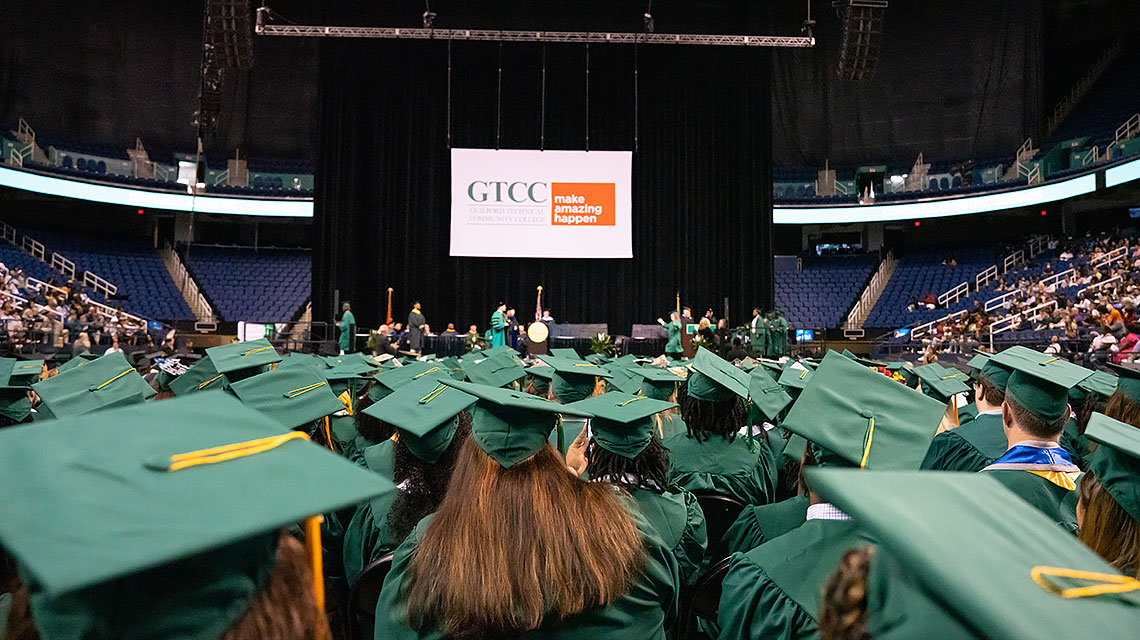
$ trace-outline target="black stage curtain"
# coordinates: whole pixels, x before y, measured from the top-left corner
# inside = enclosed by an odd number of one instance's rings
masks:
[[[544,304],[560,323],[607,322],[612,333],[627,333],[632,323],[650,323],[674,306],[676,293],[698,313],[711,306],[720,316],[727,296],[735,323],[745,323],[754,304],[769,306],[772,300],[770,51],[754,48],[627,45],[545,45],[518,43],[455,42],[450,45],[451,80],[448,84],[449,44],[436,41],[325,40],[321,43],[313,305],[316,320],[335,317],[336,299],[351,300],[360,326],[375,326],[383,320],[387,287],[394,287],[393,315],[402,322],[413,300],[420,299],[433,330],[453,321],[462,332],[469,323],[484,329],[497,299],[517,307],[523,321],[531,317],[537,286],[544,286]],[[592,260],[449,257],[450,147],[633,150],[633,260]],[[543,57],[546,61],[545,109],[542,88]],[[501,61],[501,110],[497,88]],[[639,86],[635,103],[635,68]]]

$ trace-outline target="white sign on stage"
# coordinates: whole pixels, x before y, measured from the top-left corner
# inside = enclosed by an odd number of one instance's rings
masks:
[[[612,258],[632,258],[631,207],[632,151],[565,151],[452,149],[451,181],[452,185],[450,255],[472,257]]]

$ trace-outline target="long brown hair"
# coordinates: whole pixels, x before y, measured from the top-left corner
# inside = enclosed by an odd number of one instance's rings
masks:
[[[560,455],[549,444],[528,460],[504,470],[469,437],[463,445],[448,491],[410,561],[407,594],[409,622],[413,628],[437,628],[453,638],[511,637],[597,606],[607,605],[626,593],[644,564],[645,554],[642,539],[621,495],[607,484],[584,482],[568,473]]]
[[[1101,484],[1092,472],[1087,472],[1080,480],[1080,500],[1083,510],[1079,533],[1079,540],[1122,573],[1140,578],[1140,523],[1130,516]]]
[[[1120,391],[1116,391],[1109,398],[1104,409],[1104,413],[1109,417],[1128,424],[1140,428],[1140,403],[1138,403]]]
[[[844,553],[836,570],[828,579],[825,585],[819,620],[820,640],[867,640],[871,637],[867,628],[867,580],[870,564],[874,554],[874,549],[869,547],[851,549]]]

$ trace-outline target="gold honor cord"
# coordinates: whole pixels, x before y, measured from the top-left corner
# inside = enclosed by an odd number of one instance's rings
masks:
[[[1060,360],[1062,358],[1056,357],[1041,363],[1042,367],[1056,361]]]
[[[201,390],[223,377],[223,374],[220,374],[200,384],[198,388]]]
[[[646,399],[649,396],[639,395],[631,399],[620,403],[615,406],[620,407],[624,407],[628,405],[633,402]]]
[[[291,399],[297,397],[306,393],[324,386],[328,383],[325,382],[320,382],[284,393],[284,397]]]
[[[449,387],[440,383],[435,389],[425,396],[419,400],[419,404],[426,404],[440,395]]]
[[[308,436],[301,432],[291,432],[281,435],[179,454],[171,456],[166,471],[171,472],[195,466],[217,463],[249,456],[271,450],[289,441],[301,439],[308,440]],[[312,583],[317,606],[320,611],[324,611],[325,597],[323,574],[323,563],[320,525],[323,519],[320,514],[308,518],[304,521],[306,550],[313,574]]]
[[[860,468],[866,468],[867,463],[872,443],[875,424],[874,418],[872,416],[869,420],[869,426],[865,440],[864,448],[860,463]]]
[[[1031,569],[1031,577],[1042,589],[1066,599],[1078,598],[1109,594],[1123,593],[1140,590],[1140,580],[1122,575],[1101,573],[1044,566],[1036,566]],[[1050,576],[1087,580],[1099,582],[1090,586],[1063,589],[1046,578]]]
[[[413,375],[413,380],[417,379],[434,372],[438,372],[442,370],[438,367],[432,367],[432,368],[414,376]]]
[[[97,386],[90,387],[88,391],[97,391],[102,389],[106,387],[117,380],[135,370],[129,369],[122,372],[110,379]]]
[[[272,345],[255,349],[254,349],[241,353],[241,356],[246,356],[264,351],[273,349]]]
[[[804,371],[800,373],[799,378],[801,380],[802,380],[807,376],[809,372],[805,369]]]

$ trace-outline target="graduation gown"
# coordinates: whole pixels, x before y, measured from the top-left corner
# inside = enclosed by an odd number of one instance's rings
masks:
[[[670,355],[681,354],[683,350],[681,335],[681,325],[679,321],[677,322],[669,322],[664,325],[667,332],[667,340],[665,348],[665,353]]]
[[[738,552],[747,552],[798,527],[806,522],[806,513],[809,502],[807,496],[796,496],[783,501],[764,505],[746,506],[733,524],[725,533],[719,546],[723,556]]]
[[[767,442],[761,438],[751,445],[746,437],[738,436],[732,441],[716,436],[702,442],[684,432],[674,433],[663,441],[669,451],[672,467],[670,473],[670,483],[690,491],[705,490],[732,498],[744,504],[766,504],[772,501],[775,494],[777,467],[773,453]]]
[[[695,496],[689,492],[682,489],[675,489],[661,493],[657,493],[644,489],[637,489],[632,495],[643,515],[655,529],[665,546],[670,549],[677,561],[681,582],[688,582],[702,562],[707,544],[707,534],[704,514]]]
[[[353,583],[367,565],[392,549],[392,543],[387,525],[387,517],[399,489],[393,486],[390,490],[359,506],[345,529],[343,545],[343,563],[346,577],[349,585]],[[365,466],[370,470],[392,480],[394,473],[394,442],[390,439],[364,450],[363,455]]]
[[[423,347],[423,340],[424,336],[422,327],[426,324],[426,320],[421,311],[413,308],[409,313],[407,323],[407,330],[409,338],[409,346],[412,351],[421,352]]]
[[[489,333],[490,335],[490,348],[502,347],[506,345],[506,330],[507,322],[504,314],[496,310],[491,316]]]
[[[781,357],[787,353],[787,340],[788,322],[782,317],[777,317],[770,322],[771,331],[770,336],[771,347],[770,351],[776,357]]]
[[[734,554],[728,572],[724,578],[718,616],[719,640],[754,640],[816,638],[818,631],[818,618],[824,585],[847,550],[873,544],[852,521],[822,520],[807,520],[803,525],[748,552]]]
[[[1079,474],[1079,468],[1072,464],[1069,455],[1059,446],[1048,448],[1023,444],[1014,444],[1007,453],[981,472],[986,473],[1070,532],[1076,532],[1075,500],[1071,497],[1076,489],[1076,478]]]
[[[977,472],[990,465],[1004,454],[1008,448],[1008,443],[1004,432],[1002,416],[998,414],[980,414],[974,419],[948,431],[943,431],[934,437],[920,469],[927,470]]]
[[[339,326],[340,332],[338,340],[340,350],[349,354],[352,350],[353,338],[355,331],[356,322],[352,311],[345,311],[342,316]]]
[[[641,509],[630,501],[629,508],[645,543],[646,564],[638,580],[626,594],[608,606],[586,610],[557,625],[551,624],[517,637],[523,640],[627,640],[634,637],[643,640],[666,640],[666,630],[674,625],[676,620],[681,580],[676,557],[653,525],[642,514]],[[410,559],[433,516],[426,516],[395,552],[392,568],[384,583],[376,609],[375,640],[441,640],[448,637],[434,629],[414,630],[409,627],[406,617],[407,603],[404,595]]]
[[[972,402],[958,409],[958,419],[960,425],[974,419],[978,414],[978,409],[975,402]]]
[[[767,320],[762,316],[755,317],[750,325],[750,337],[752,350],[757,354],[762,356],[767,353],[767,345],[768,341],[767,328]]]

